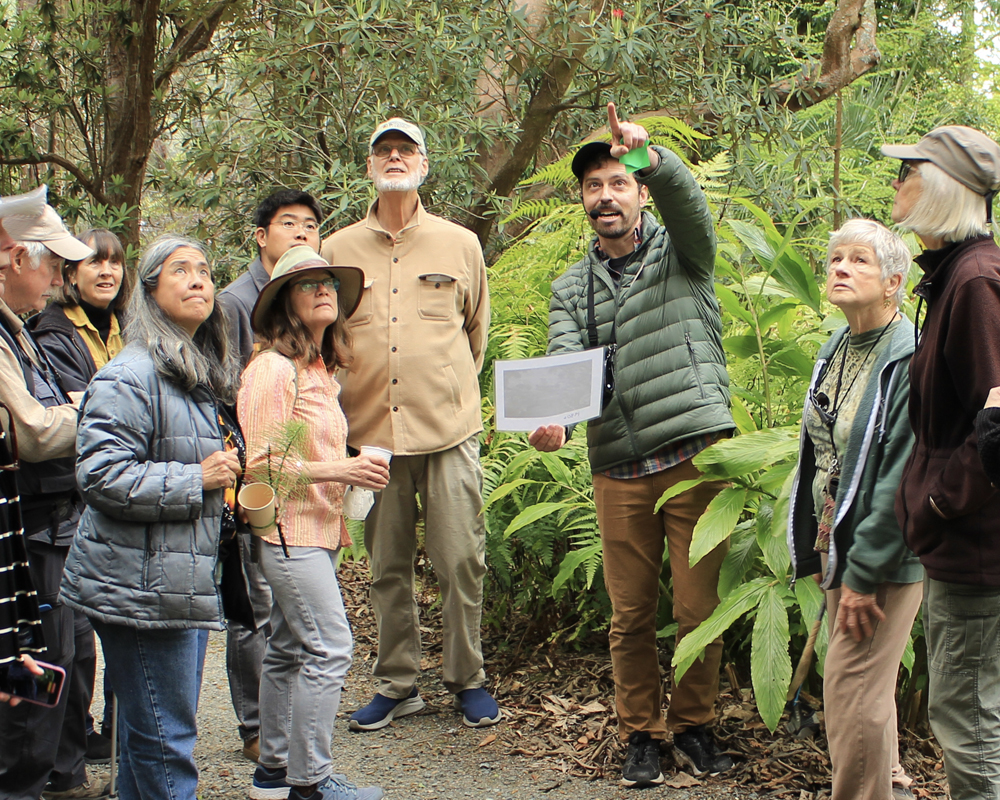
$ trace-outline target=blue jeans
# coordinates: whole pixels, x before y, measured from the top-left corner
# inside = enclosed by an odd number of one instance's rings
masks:
[[[94,627],[101,639],[106,668],[118,703],[122,749],[118,787],[120,800],[195,800],[199,774],[193,756],[196,739],[196,716],[208,631],[199,629],[141,629],[93,620]]]
[[[285,557],[281,548],[261,541],[260,566],[271,587],[273,602],[271,617],[272,632],[267,642],[261,681],[260,708],[261,717],[260,764],[269,768],[287,767],[288,784],[303,786],[319,783],[333,772],[331,743],[342,687],[352,659],[353,641],[336,576],[336,552],[320,548],[293,546],[288,548],[289,557]]]
[[[928,649],[929,673],[929,716],[932,729],[942,748],[952,800],[1000,800],[1000,588],[952,584],[925,578],[924,624]]]

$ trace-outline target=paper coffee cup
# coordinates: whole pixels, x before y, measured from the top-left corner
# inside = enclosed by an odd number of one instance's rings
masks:
[[[361,446],[360,453],[362,454],[384,458],[387,462],[391,462],[393,452],[388,449],[376,446]]]
[[[264,536],[273,533],[276,529],[275,494],[271,486],[263,483],[252,483],[242,486],[237,499],[238,504],[246,513],[247,519],[252,533],[259,536]]]

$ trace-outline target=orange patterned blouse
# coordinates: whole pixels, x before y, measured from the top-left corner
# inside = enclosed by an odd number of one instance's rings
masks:
[[[286,446],[280,442],[288,436],[290,422],[305,423],[304,435],[299,436],[287,459],[286,469],[293,477],[301,461],[334,461],[346,458],[347,422],[339,401],[340,385],[319,359],[298,371],[298,396],[296,400],[295,366],[292,360],[274,351],[265,351],[256,356],[244,370],[237,403],[238,418],[247,443],[247,475],[259,474],[267,465],[269,444],[273,461]],[[346,485],[338,482],[322,482],[297,486],[283,503],[279,502],[278,519],[288,546],[318,547],[333,550],[351,543],[342,519],[342,506]],[[280,545],[279,535],[275,532],[261,538],[271,544]]]

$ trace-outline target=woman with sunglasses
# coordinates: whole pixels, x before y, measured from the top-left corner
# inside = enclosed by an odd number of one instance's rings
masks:
[[[338,548],[351,544],[341,515],[346,484],[378,490],[388,484],[388,463],[380,457],[346,455],[347,424],[339,402],[340,387],[333,372],[351,362],[350,343],[345,320],[358,308],[365,276],[359,268],[329,266],[310,246],[293,246],[279,259],[252,312],[250,321],[264,348],[244,371],[237,405],[240,422],[247,439],[247,480],[264,480],[276,468],[273,448],[290,434],[280,432],[289,422],[306,424],[301,450],[284,457],[284,469],[293,461],[305,488],[283,499],[277,513],[277,529],[262,536],[259,565],[272,590],[271,632],[264,656],[260,689],[260,757],[249,794],[252,799],[379,800],[384,794],[378,787],[359,788],[333,771],[331,741],[341,690],[352,659],[353,641],[336,576]]]
[[[827,298],[844,313],[848,323],[821,348],[808,393],[803,419],[799,462],[790,504],[788,540],[796,578],[816,575],[825,591],[831,632],[824,674],[824,709],[833,773],[832,800],[884,800],[913,797],[898,757],[895,698],[896,675],[922,595],[920,564],[906,546],[894,513],[894,497],[913,439],[907,415],[909,392],[908,365],[914,349],[913,325],[898,312],[912,255],[903,240],[875,221],[854,218],[832,234],[827,252]]]
[[[916,234],[926,250],[916,260],[924,275],[913,291],[919,297],[917,315],[920,338],[910,368],[911,391],[910,420],[916,440],[896,497],[896,512],[906,540],[926,570],[923,620],[929,663],[928,709],[932,730],[941,746],[952,800],[1000,799],[1000,553],[1000,493],[992,485],[977,452],[976,417],[994,386],[1000,385],[1000,251],[991,233],[992,200],[1000,187],[1000,146],[982,132],[963,126],[943,126],[928,133],[915,145],[883,145],[882,154],[902,160],[892,212],[893,221]],[[927,312],[921,324],[921,307]]]

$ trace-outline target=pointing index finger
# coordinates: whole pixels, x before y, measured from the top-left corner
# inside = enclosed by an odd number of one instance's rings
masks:
[[[608,122],[613,144],[621,144],[621,132],[620,123],[614,102],[609,102],[607,107],[608,117]]]

